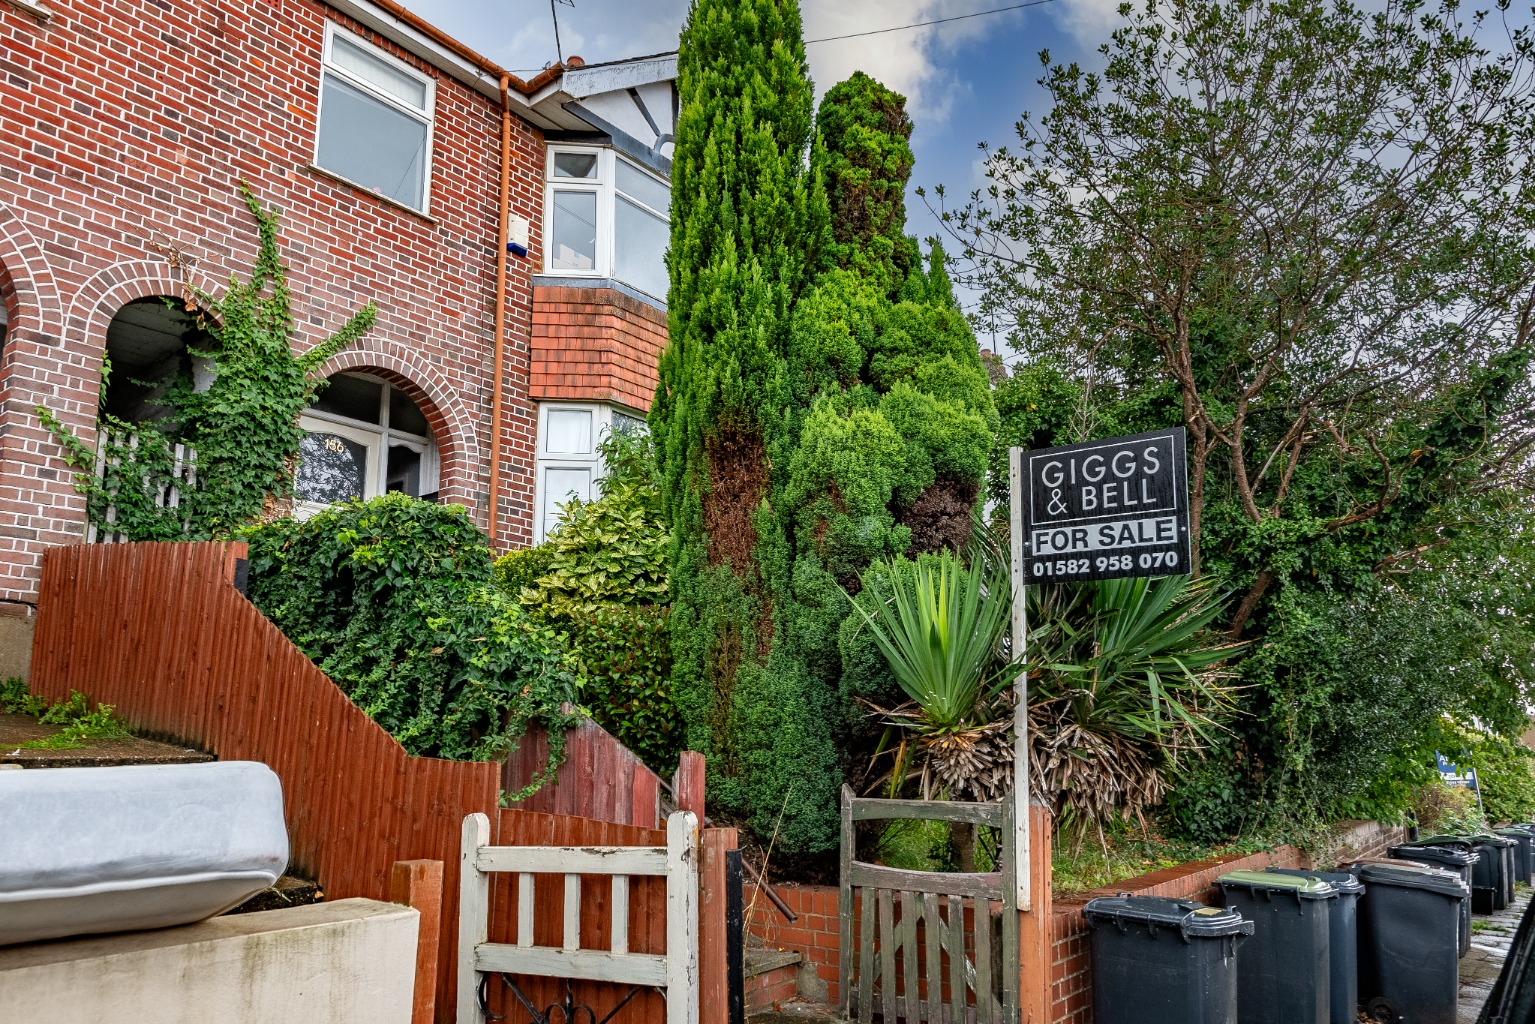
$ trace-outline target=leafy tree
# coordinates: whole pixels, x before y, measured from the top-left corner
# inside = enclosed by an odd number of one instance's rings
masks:
[[[223,536],[273,511],[279,501],[290,496],[302,438],[297,419],[327,382],[318,372],[325,362],[368,332],[377,317],[373,304],[365,305],[338,332],[297,356],[291,346],[295,328],[289,286],[278,243],[278,214],[263,207],[248,184],[241,182],[240,195],[256,224],[259,247],[249,282],[233,278],[222,297],[192,289],[186,303],[198,319],[188,347],[211,364],[212,382],[202,387],[189,370],[171,376],[157,401],[165,415],[143,424],[103,415],[101,422],[105,477],[94,478],[98,453],[80,441],[43,406],[36,412],[65,450],[66,459],[79,471],[75,484],[86,497],[91,523],[138,540],[197,540]],[[164,487],[176,485],[174,446],[181,441],[196,450],[196,487],[182,484],[179,507],[159,507],[154,500]]]
[[[1434,8],[1413,0],[1367,14],[1343,0],[1152,0],[1115,30],[1098,73],[1042,57],[1050,110],[1019,120],[1020,146],[986,153],[991,185],[945,217],[971,258],[988,313],[1007,325],[1022,352],[1055,358],[1090,407],[1109,413],[1130,403],[1151,412],[1167,395],[1189,432],[1191,503],[1200,567],[1237,590],[1227,631],[1255,642],[1243,667],[1249,717],[1239,739],[1178,802],[1230,792],[1230,803],[1200,816],[1231,827],[1254,804],[1327,814],[1368,795],[1396,756],[1422,739],[1457,697],[1386,652],[1414,650],[1443,666],[1481,663],[1484,654],[1454,640],[1465,603],[1414,604],[1423,582],[1405,578],[1485,516],[1471,509],[1529,498],[1535,418],[1530,372],[1535,306],[1535,189],[1525,157],[1535,143],[1535,81],[1528,30],[1511,30],[1500,53],[1480,41],[1491,25],[1450,2]],[[1471,712],[1505,719],[1530,677],[1511,673]],[[1460,556],[1485,565],[1500,542],[1495,532],[1477,532],[1483,551]],[[1072,426],[1055,411],[1041,426]]]

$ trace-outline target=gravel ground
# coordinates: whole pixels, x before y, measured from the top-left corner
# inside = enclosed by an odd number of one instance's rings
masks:
[[[1522,916],[1531,899],[1531,888],[1519,884],[1516,888],[1516,899],[1509,908],[1490,915],[1475,915],[1472,920],[1471,950],[1460,962],[1460,987],[1457,1024],[1474,1024],[1495,983]]]

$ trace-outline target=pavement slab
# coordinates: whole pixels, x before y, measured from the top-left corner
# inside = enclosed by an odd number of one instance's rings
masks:
[[[1460,987],[1457,1018],[1457,1024],[1475,1024],[1482,1008],[1492,991],[1526,908],[1530,902],[1532,890],[1525,885],[1517,885],[1515,902],[1509,907],[1489,915],[1474,915],[1472,919],[1471,949],[1460,962]]]

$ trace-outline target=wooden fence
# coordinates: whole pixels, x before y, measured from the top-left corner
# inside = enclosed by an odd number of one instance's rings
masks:
[[[266,762],[282,779],[294,871],[319,880],[329,897],[389,899],[391,867],[398,861],[437,860],[444,869],[436,998],[437,1021],[451,1021],[455,1006],[460,846],[464,816],[478,812],[490,816],[493,843],[506,846],[666,845],[664,830],[497,807],[503,765],[412,757],[364,713],[233,586],[236,562],[245,556],[245,545],[221,543],[131,543],[56,547],[45,553],[30,682],[35,691],[58,701],[75,689],[113,707],[133,730],[202,748],[223,759]],[[663,952],[665,941],[665,891],[660,880],[640,879],[631,895],[630,937],[636,952]],[[509,942],[516,920],[515,888],[499,878],[491,890],[491,937]],[[626,1024],[662,1024],[665,1009],[659,996],[650,993],[630,1004],[616,1021]],[[563,889],[539,885],[537,920],[557,930],[563,920]],[[723,930],[723,895],[706,891],[700,895],[703,933]],[[607,927],[603,907],[581,905],[582,933],[595,944]],[[721,958],[710,956],[700,970],[706,1001],[723,991]],[[623,994],[594,985],[577,994],[602,1014]],[[704,833],[705,851],[733,844],[733,835]],[[554,1003],[565,989],[551,980],[534,987]],[[723,884],[723,868],[704,871],[705,885]],[[700,1008],[704,1020],[725,1019],[707,1004]]]
[[[655,828],[660,822],[659,808],[662,780],[631,751],[589,718],[566,734],[564,760],[555,779],[515,805],[518,809],[579,816]],[[533,729],[505,762],[501,785],[509,794],[521,791],[547,763],[549,737],[543,729]]]
[[[186,444],[177,442],[171,445],[172,463],[171,478],[153,485],[146,477],[141,484],[147,493],[153,486],[153,501],[158,508],[179,509],[183,491],[194,491],[197,486],[197,452]],[[98,447],[94,475],[98,482],[105,481],[109,465],[115,470],[119,465],[118,458],[108,456],[109,449],[119,446],[125,447],[132,451],[139,447],[139,437],[130,434],[126,438],[120,433],[102,429],[98,438]],[[115,505],[109,505],[104,516],[106,527],[100,530],[94,521],[88,526],[87,543],[123,543],[129,540],[128,536],[113,529],[118,513]]]

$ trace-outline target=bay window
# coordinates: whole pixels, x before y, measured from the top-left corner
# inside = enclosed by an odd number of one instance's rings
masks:
[[[534,543],[542,543],[558,525],[562,517],[560,507],[572,500],[591,501],[600,495],[599,482],[605,474],[597,444],[607,433],[615,431],[623,433],[646,428],[642,417],[605,404],[543,403],[539,406],[539,422],[536,463]]]
[[[668,278],[664,258],[669,239],[670,183],[606,147],[550,147],[547,168],[545,271],[553,275],[612,278],[660,300],[665,298]]]

